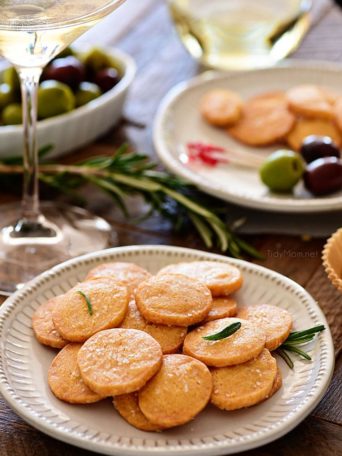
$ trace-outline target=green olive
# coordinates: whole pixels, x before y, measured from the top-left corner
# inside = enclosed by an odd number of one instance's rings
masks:
[[[98,48],[94,47],[87,52],[83,57],[83,62],[89,70],[95,73],[103,69],[113,66],[113,62],[110,56],[102,50]]]
[[[1,85],[0,83],[0,110],[4,109],[6,106],[15,101],[15,98],[12,91],[11,86],[6,83],[2,83]]]
[[[18,103],[12,103],[5,107],[3,111],[2,112],[2,120],[5,125],[18,125],[22,123],[22,108],[20,104]]]
[[[100,88],[96,84],[88,82],[82,82],[79,87],[75,95],[76,99],[76,105],[77,107],[82,106],[97,98],[101,96],[101,92]]]
[[[13,93],[18,92],[19,94],[20,90],[20,82],[18,74],[15,68],[13,67],[8,67],[3,71],[2,76],[3,82],[7,84],[11,87]]]
[[[43,119],[66,113],[73,110],[75,107],[75,97],[69,86],[60,82],[53,80],[49,80],[42,82],[38,90],[38,118]]]
[[[259,171],[262,182],[272,191],[277,192],[291,192],[294,187],[299,181],[303,175],[305,167],[303,160],[298,152],[287,150],[278,150],[267,157],[265,161],[262,165]]]

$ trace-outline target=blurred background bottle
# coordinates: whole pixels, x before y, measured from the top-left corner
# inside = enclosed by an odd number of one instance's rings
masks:
[[[311,7],[311,0],[168,0],[172,17],[178,32],[183,43],[192,56],[206,66],[223,69],[243,70],[268,66],[275,64],[295,50],[308,30],[310,22],[309,14]]]

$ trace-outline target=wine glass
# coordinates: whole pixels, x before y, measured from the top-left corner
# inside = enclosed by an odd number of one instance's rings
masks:
[[[309,29],[312,0],[260,0],[256,1],[246,0],[168,0],[171,15],[182,42],[191,55],[205,66],[226,70],[246,70],[271,66],[283,59],[296,49]]]
[[[16,69],[20,78],[22,98],[24,143],[23,156],[23,193],[21,209],[16,205],[0,206],[0,291],[8,294],[19,288],[39,273],[68,258],[107,246],[111,233],[111,228],[107,222],[81,209],[67,206],[59,207],[54,203],[40,204],[38,182],[39,173],[36,134],[37,110],[37,94],[39,82],[44,66],[74,40],[126,0],[99,0],[83,1],[57,0],[0,0],[0,54],[8,60]]]

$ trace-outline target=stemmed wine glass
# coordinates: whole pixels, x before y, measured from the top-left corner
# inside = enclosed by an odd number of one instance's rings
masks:
[[[0,0],[0,54],[15,66],[20,78],[22,98],[24,142],[23,157],[23,193],[21,210],[15,205],[0,206],[0,290],[4,293],[10,293],[39,273],[55,264],[72,256],[105,247],[110,235],[110,227],[103,219],[93,216],[86,211],[68,206],[61,208],[52,203],[43,204],[41,212],[39,201],[38,176],[39,171],[36,135],[38,85],[44,66],[74,40],[123,3],[126,0],[91,0],[87,1],[53,0]]]

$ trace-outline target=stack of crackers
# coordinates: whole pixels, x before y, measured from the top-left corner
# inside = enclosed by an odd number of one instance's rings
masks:
[[[241,270],[229,264],[209,261],[200,261],[166,266],[154,276],[136,264],[119,262],[102,264],[89,272],[85,279],[63,295],[55,297],[37,309],[32,320],[34,333],[39,342],[50,347],[62,349],[53,360],[48,373],[49,386],[54,395],[62,401],[77,404],[88,404],[111,397],[118,412],[128,423],[143,431],[160,431],[188,423],[210,403],[224,410],[234,410],[255,405],[272,396],[281,386],[281,375],[271,351],[276,349],[288,338],[293,320],[287,311],[268,305],[261,305],[239,309],[233,294],[243,285]],[[228,337],[208,341],[207,336],[220,334],[228,327],[238,323],[239,329]]]
[[[231,136],[244,144],[251,146],[266,146],[278,144],[286,144],[292,149],[298,151],[306,137],[311,135],[328,136],[340,147],[342,140],[342,97],[323,87],[308,84],[293,87],[286,91],[277,91],[260,94],[253,97],[244,102],[239,94],[229,90],[217,89],[209,91],[202,99],[200,105],[200,111],[204,119],[211,125],[222,128]]]

